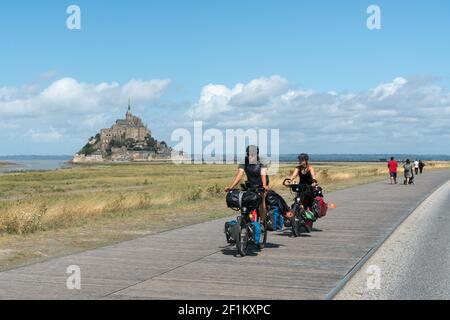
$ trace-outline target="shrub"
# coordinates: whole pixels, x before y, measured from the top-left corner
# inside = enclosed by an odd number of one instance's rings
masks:
[[[206,191],[208,195],[208,196],[217,197],[221,196],[223,194],[223,190],[218,184],[214,184],[207,187]]]
[[[43,204],[33,204],[23,205],[19,202],[17,206],[13,206],[3,213],[0,219],[0,232],[11,234],[22,234],[20,235],[29,234],[41,230],[42,230],[42,218],[47,213],[47,207]]]
[[[82,154],[86,155],[90,155],[97,151],[98,150],[96,146],[88,143],[88,144],[85,145],[79,153]]]
[[[188,192],[186,198],[190,201],[196,201],[200,199],[202,199],[201,198],[203,191],[201,187],[198,187]]]

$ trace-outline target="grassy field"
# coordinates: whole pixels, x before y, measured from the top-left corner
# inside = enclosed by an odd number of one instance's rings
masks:
[[[226,208],[223,189],[230,183],[236,170],[236,165],[184,165],[162,164],[104,164],[106,165],[83,166],[46,172],[13,173],[0,175],[0,270],[23,264],[79,251],[204,221],[234,215]],[[319,181],[327,192],[387,178],[385,163],[330,163],[315,165]],[[295,164],[283,164],[278,174],[271,178],[271,186],[277,191],[285,195],[290,194],[281,185],[283,179],[291,174]],[[450,168],[450,163],[430,163],[426,170],[435,169]]]

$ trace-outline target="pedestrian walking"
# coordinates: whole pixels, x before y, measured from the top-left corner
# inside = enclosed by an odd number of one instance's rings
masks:
[[[406,162],[403,167],[404,169],[404,175],[405,179],[404,184],[407,185],[413,183],[413,165],[409,159],[407,159]]]
[[[419,173],[419,168],[420,164],[418,160],[417,159],[414,161],[414,165],[415,175],[418,175]]]
[[[427,165],[421,160],[419,162],[419,168],[420,174],[423,174],[424,167]]]
[[[390,161],[388,161],[388,166],[390,179],[391,185],[395,183],[396,185],[397,183],[397,179],[398,163],[395,159],[394,157],[391,157]]]

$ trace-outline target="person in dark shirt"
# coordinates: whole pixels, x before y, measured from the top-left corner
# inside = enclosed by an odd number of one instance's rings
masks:
[[[290,179],[292,184],[297,177],[299,177],[299,184],[305,184],[309,186],[314,187],[317,185],[317,181],[315,171],[313,167],[309,163],[309,155],[304,153],[298,157],[299,162],[299,166],[296,167]],[[314,199],[314,194],[311,187],[311,191],[305,194],[305,206],[304,204],[305,209],[310,209],[313,203]]]
[[[252,188],[262,188],[266,191],[262,195],[262,199],[259,210],[260,218],[261,222],[265,221],[266,209],[265,200],[266,192],[269,191],[269,186],[268,165],[260,158],[258,146],[251,146],[247,147],[246,154],[245,163],[239,165],[238,170],[232,183],[229,187],[225,188],[225,192],[228,192],[236,187],[241,181],[245,173],[247,180],[247,184]]]
[[[419,166],[420,174],[423,174],[423,170],[426,165],[425,164],[421,159],[419,162]]]

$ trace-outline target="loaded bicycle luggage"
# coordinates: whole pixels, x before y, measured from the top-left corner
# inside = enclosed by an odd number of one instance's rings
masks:
[[[237,189],[233,189],[227,193],[226,201],[228,208],[236,210],[247,209],[254,209],[258,208],[261,200],[261,196],[257,192],[253,191],[242,191]]]
[[[293,236],[297,237],[305,233],[310,233],[313,229],[313,225],[317,220],[326,216],[329,208],[334,208],[336,205],[329,205],[324,201],[323,190],[318,186],[314,187],[306,184],[292,184],[290,179],[286,179],[283,183],[283,185],[290,188],[295,195],[294,201],[291,207],[294,215],[290,222],[292,229]]]
[[[283,198],[279,194],[272,190],[270,190],[266,196],[266,206],[268,211],[267,214],[267,229],[270,231],[274,231],[281,230],[286,224],[285,222],[290,220],[284,218],[291,210],[291,209]]]
[[[313,187],[314,196],[314,200],[311,209],[312,213],[313,212],[316,219],[320,219],[325,217],[327,215],[329,207],[328,203],[325,202],[322,188],[319,186],[315,186],[317,187]]]
[[[242,190],[235,189],[228,192],[226,198],[227,207],[235,211],[239,211],[240,213],[236,220],[225,223],[225,230],[226,239],[229,244],[235,244],[240,255],[245,256],[247,255],[251,244],[256,245],[259,249],[263,249],[267,240],[267,230],[264,226],[268,223],[260,224],[259,209],[262,199],[261,194],[264,190],[264,189],[243,184],[242,186]]]

